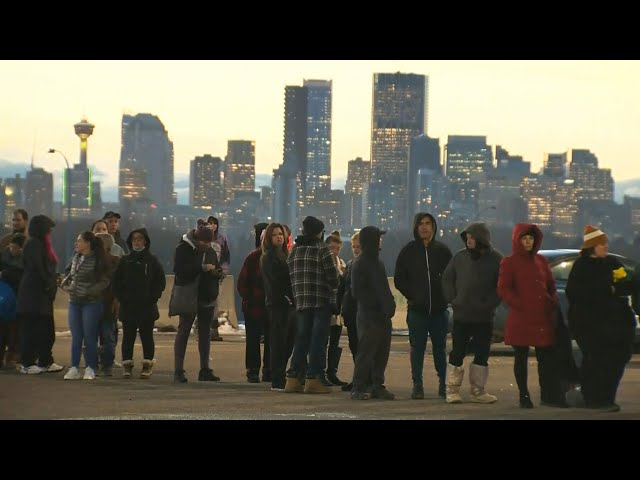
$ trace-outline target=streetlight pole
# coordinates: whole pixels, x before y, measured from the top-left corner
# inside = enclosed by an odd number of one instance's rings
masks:
[[[71,239],[70,235],[71,231],[71,192],[69,182],[68,183],[69,178],[67,178],[66,192],[67,216],[67,225],[65,231],[65,269],[69,262],[69,250],[71,243]],[[48,153],[59,153],[64,158],[66,165],[67,169],[67,173],[69,176],[71,172],[70,165],[66,156],[63,152],[49,147]],[[63,186],[64,184],[64,172],[63,174]]]

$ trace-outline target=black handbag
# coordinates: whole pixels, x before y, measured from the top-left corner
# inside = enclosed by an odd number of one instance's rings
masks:
[[[199,276],[196,280],[185,285],[177,285],[174,283],[169,304],[169,317],[180,315],[197,315],[198,299]]]

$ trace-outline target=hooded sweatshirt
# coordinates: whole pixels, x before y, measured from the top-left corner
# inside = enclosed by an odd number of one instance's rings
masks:
[[[410,309],[423,311],[430,315],[442,313],[447,307],[447,303],[443,295],[441,282],[444,271],[453,255],[447,246],[437,240],[437,224],[435,218],[429,213],[419,213],[415,215],[413,227],[414,240],[408,243],[401,251],[396,262],[394,277],[395,286],[407,299]],[[433,237],[426,248],[418,233],[418,226],[423,217],[429,217],[433,224]]]
[[[502,255],[493,249],[490,242],[490,232],[484,223],[473,223],[460,235],[466,247],[456,253],[443,273],[443,292],[446,300],[452,304],[454,322],[469,323],[485,323],[493,321],[495,310],[502,301],[497,293],[497,286]],[[470,250],[466,245],[468,233],[476,240],[476,248]]]
[[[359,236],[362,252],[353,262],[351,276],[351,293],[357,302],[358,315],[363,314],[365,318],[379,318],[389,320],[394,316],[396,304],[390,289],[384,264],[379,258],[379,247],[381,232],[377,227],[367,226],[362,229]]]
[[[213,248],[209,245],[202,250],[197,248],[194,235],[196,230],[192,229],[183,235],[175,250],[174,262],[175,284],[183,286],[197,280],[199,282],[198,299],[198,303],[202,305],[212,305],[218,297],[220,272],[217,256]],[[201,269],[203,264],[212,264],[219,268],[210,272],[205,272]]]

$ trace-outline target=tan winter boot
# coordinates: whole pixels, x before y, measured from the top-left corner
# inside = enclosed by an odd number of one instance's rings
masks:
[[[304,394],[318,394],[331,393],[332,389],[322,384],[321,380],[318,378],[307,378],[305,383],[304,390]]]
[[[458,367],[448,363],[448,382],[446,388],[446,403],[453,404],[463,403],[463,400],[459,392],[460,390],[464,375],[464,370],[463,366]]]
[[[126,378],[131,378],[134,365],[132,360],[126,360],[122,362],[123,370],[123,377]]]
[[[148,379],[151,377],[152,373],[152,369],[154,362],[153,358],[152,360],[145,359],[142,363],[142,370],[140,376],[141,379]]]
[[[304,389],[303,385],[299,382],[298,378],[293,378],[287,377],[286,382],[285,389],[285,393],[301,393],[305,390]]]
[[[469,378],[471,386],[471,402],[487,404],[493,403],[497,401],[497,397],[486,393],[484,388],[488,378],[488,366],[482,366],[472,363],[470,367]]]

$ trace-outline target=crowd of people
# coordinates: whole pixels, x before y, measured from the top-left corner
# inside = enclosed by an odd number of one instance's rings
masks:
[[[487,391],[494,314],[501,301],[509,307],[504,342],[515,350],[514,373],[522,409],[534,407],[528,387],[528,357],[530,348],[535,347],[542,404],[566,409],[567,370],[576,374],[570,381],[581,381],[585,407],[617,412],[616,392],[631,354],[635,330],[635,314],[627,298],[634,293],[630,275],[616,258],[608,253],[608,236],[596,227],[586,225],[580,258],[575,262],[566,286],[569,330],[582,352],[583,362],[579,371],[566,351],[570,344],[548,260],[539,254],[544,234],[537,225],[523,223],[514,225],[511,256],[504,256],[492,247],[490,229],[483,223],[472,223],[461,234],[462,248],[454,254],[439,240],[435,216],[419,212],[413,222],[413,240],[403,247],[397,258],[393,278],[395,287],[406,298],[413,400],[425,398],[423,371],[428,338],[431,342],[438,395],[451,405],[466,401],[461,393],[466,355],[474,352],[468,371],[471,403],[492,404],[499,399]],[[294,239],[290,227],[279,223],[259,223],[254,226],[255,249],[246,256],[237,281],[246,331],[246,375],[248,383],[270,382],[272,390],[288,393],[330,393],[336,385],[356,400],[396,398],[385,386],[385,372],[389,356],[395,303],[380,255],[385,232],[374,226],[365,226],[350,239],[353,257],[347,264],[340,257],[342,238],[336,230],[325,237],[325,224],[318,218],[309,215],[302,223],[302,233]],[[0,241],[0,364],[30,375],[64,370],[51,356],[55,336],[53,305],[58,287],[69,293],[68,317],[71,334],[70,366],[64,376],[65,381],[114,375],[119,320],[122,324],[122,377],[131,378],[134,372],[134,342],[139,333],[142,346],[141,379],[151,378],[154,362],[153,324],[159,317],[158,302],[166,286],[163,266],[151,252],[151,237],[145,228],[134,229],[124,241],[119,228],[120,214],[110,211],[77,236],[74,255],[62,278],[57,274],[59,261],[50,240],[55,223],[43,214],[30,218],[23,208],[13,212],[12,231]],[[197,331],[200,368],[197,381],[220,381],[210,366],[210,341],[222,339],[217,330],[219,285],[230,272],[230,249],[216,217],[201,219],[176,242],[173,271],[175,277],[168,313],[179,317],[174,347],[174,383],[188,382],[184,364],[190,332]],[[354,366],[352,379],[341,381],[338,372],[343,350],[339,343],[345,326]],[[452,349],[447,359],[446,346],[450,310],[453,314]],[[80,372],[81,356],[86,367]]]

